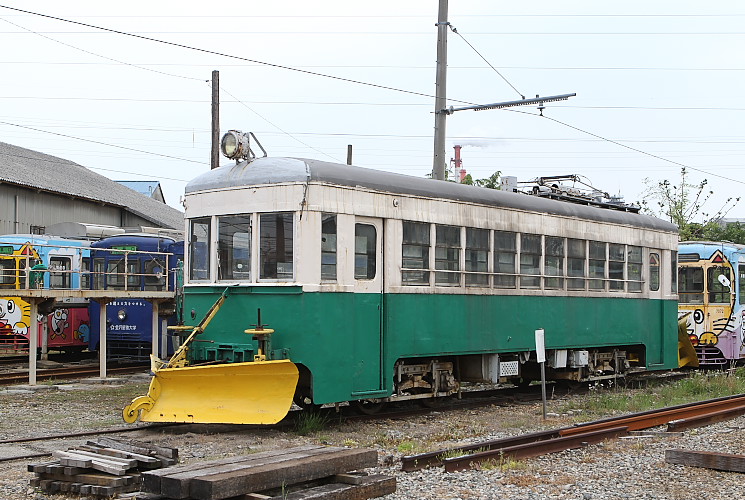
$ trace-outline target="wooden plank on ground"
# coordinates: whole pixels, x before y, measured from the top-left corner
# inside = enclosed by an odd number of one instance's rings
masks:
[[[38,473],[38,477],[43,480],[47,480],[76,482],[93,485],[106,486],[124,486],[135,482],[135,476],[114,476],[106,474],[88,473],[68,476],[68,475],[52,473]]]
[[[231,497],[278,487],[282,485],[303,482],[377,465],[377,454],[376,450],[356,449],[338,449],[333,453],[304,457],[272,464],[267,464],[193,478],[190,482],[190,495],[196,500],[220,500]]]
[[[101,455],[133,460],[137,460],[137,465],[154,464],[160,465],[160,460],[154,457],[132,452],[120,450],[113,448],[109,448],[87,445],[78,445],[72,449],[81,450],[94,453]]]
[[[728,454],[702,451],[694,451],[675,449],[671,449],[665,451],[665,459],[667,463],[685,465],[725,471],[745,473],[745,455]]]
[[[320,450],[325,450],[330,448],[318,445],[305,445],[277,451],[274,450],[210,461],[192,463],[155,470],[142,472],[143,484],[142,491],[168,496],[165,491],[169,491],[172,498],[188,498],[188,481],[194,476],[210,469],[215,470],[222,466],[231,466],[235,464],[265,460],[271,456],[303,452],[311,453]],[[163,484],[164,478],[168,478],[165,487]],[[185,484],[174,485],[175,481]]]
[[[98,444],[104,447],[109,447],[142,454],[167,458],[177,460],[178,458],[178,448],[173,448],[165,447],[135,440],[123,440],[106,437],[100,437],[93,441],[88,441],[88,444]]]

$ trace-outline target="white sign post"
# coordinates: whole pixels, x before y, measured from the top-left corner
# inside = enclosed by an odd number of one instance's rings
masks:
[[[540,366],[543,409],[543,418],[545,421],[547,412],[546,409],[546,388],[545,365],[545,335],[544,329],[537,329],[535,332],[536,358]]]

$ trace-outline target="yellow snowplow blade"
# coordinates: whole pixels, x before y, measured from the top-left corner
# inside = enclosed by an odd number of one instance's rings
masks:
[[[298,368],[288,360],[235,363],[191,367],[163,368],[155,372],[147,395],[136,398],[123,411],[123,419],[131,424],[138,419],[147,422],[231,423],[236,424],[271,424],[280,421],[290,409],[298,378]]]
[[[678,352],[679,366],[680,368],[688,366],[694,368],[699,366],[699,362],[697,354],[688,334],[687,327],[687,317],[689,313],[681,315],[678,321]]]

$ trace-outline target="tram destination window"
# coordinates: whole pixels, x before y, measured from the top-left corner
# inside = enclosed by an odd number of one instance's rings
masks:
[[[494,270],[495,274],[494,281],[495,288],[515,288],[516,282],[515,272],[516,270],[516,233],[504,231],[494,231]]]
[[[321,277],[322,281],[336,281],[337,277],[337,224],[336,215],[330,214],[322,214],[321,219]]]
[[[466,228],[466,250],[465,271],[470,272],[465,275],[466,286],[474,286],[489,287],[488,263],[489,243],[489,231],[484,229]]]
[[[652,252],[649,256],[649,266],[650,270],[649,287],[650,291],[658,291],[660,288],[660,257],[659,253]]]
[[[678,271],[679,288],[677,292],[681,303],[692,304],[704,304],[704,271],[702,267],[685,266],[680,268]]]
[[[545,276],[545,288],[554,289],[563,289],[564,285],[564,238],[549,236],[545,236],[545,243],[544,270]]]
[[[376,230],[375,225],[358,223],[355,226],[355,251],[354,278],[360,280],[371,280],[375,278],[376,274]]]
[[[602,242],[590,241],[589,244],[589,279],[589,288],[592,290],[605,290],[605,285],[606,255],[606,244]]]
[[[189,275],[191,280],[209,280],[210,276],[210,262],[209,253],[210,231],[210,218],[201,218],[190,220],[189,269]]]
[[[640,247],[628,245],[627,248],[627,269],[626,273],[628,282],[627,289],[628,292],[642,292],[642,269],[643,265],[642,248]]]
[[[218,218],[218,280],[239,280],[246,281],[250,280],[251,220],[251,214],[224,216]]]
[[[586,286],[585,274],[586,260],[586,240],[570,239],[567,239],[567,288],[570,290],[585,290]]]
[[[435,284],[441,286],[460,286],[460,262],[461,238],[460,227],[451,226],[437,225],[436,230],[435,255]]]
[[[541,235],[529,234],[521,234],[520,241],[520,288],[540,288],[540,265],[542,250]]]
[[[608,266],[609,288],[612,291],[624,291],[624,281],[625,253],[624,245],[616,244],[608,244]]]
[[[403,228],[402,257],[402,267],[407,270],[402,270],[402,285],[429,285],[430,279],[429,265],[430,251],[430,225],[426,223],[403,221]]]
[[[730,268],[723,266],[715,266],[708,268],[707,273],[708,302],[711,304],[715,303],[720,304],[730,304],[730,286],[726,286],[720,282],[720,276],[724,276],[731,284]]]
[[[293,280],[293,227],[294,213],[271,213],[260,215],[260,279]]]

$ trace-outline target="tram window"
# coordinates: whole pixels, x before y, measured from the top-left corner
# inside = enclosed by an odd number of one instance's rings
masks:
[[[719,281],[720,274],[724,276],[731,282],[730,269],[729,267],[719,266],[712,266],[707,271],[708,302],[711,304],[715,303],[726,304],[730,303],[730,286],[726,286]]]
[[[104,278],[105,268],[104,258],[95,258],[93,262],[92,289],[99,290],[103,290],[105,277]]]
[[[521,234],[520,239],[520,288],[540,288],[540,264],[542,253],[541,235],[532,234]]]
[[[652,291],[658,291],[660,287],[660,257],[658,253],[650,253],[649,260],[650,272],[649,289]]]
[[[144,281],[145,285],[143,289],[148,290],[162,291],[165,287],[167,272],[165,272],[165,267],[163,261],[159,259],[153,258],[148,260],[144,264]]]
[[[112,289],[124,289],[126,280],[126,287],[130,290],[140,290],[140,276],[138,268],[139,259],[128,256],[126,260],[126,266],[124,257],[116,260],[110,259],[107,264],[106,277],[107,288]]]
[[[465,277],[466,286],[478,286],[489,287],[489,277],[486,273],[488,269],[489,235],[489,231],[484,229],[466,228],[466,242],[465,265],[465,271],[480,273],[484,274],[466,274]]]
[[[740,304],[745,303],[745,299],[743,298],[745,294],[745,265],[740,264],[738,267],[738,300]]]
[[[678,259],[677,261],[678,251],[671,251],[671,293],[675,295],[678,291],[678,274],[677,270],[678,266]]]
[[[494,267],[495,277],[494,286],[498,288],[515,288],[516,282],[515,274],[516,268],[516,233],[503,231],[494,231]]]
[[[703,294],[704,288],[704,273],[702,267],[698,267],[686,266],[679,269],[677,274],[679,283],[679,288],[677,292],[681,303],[692,304],[704,304],[704,298]]]
[[[626,273],[628,282],[627,291],[632,292],[641,292],[642,288],[642,248],[634,246],[627,246],[627,268]]]
[[[192,219],[190,222],[189,267],[189,277],[193,280],[208,280],[210,277],[210,262],[209,253],[210,231],[210,218],[202,218],[200,219]]]
[[[81,259],[81,274],[80,278],[81,282],[81,289],[89,289],[91,284],[90,267],[90,258],[85,257]]]
[[[321,279],[324,281],[335,281],[337,278],[337,226],[336,215],[330,214],[322,214],[321,219]]]
[[[564,238],[549,236],[545,236],[544,272],[546,276],[545,281],[545,288],[556,289],[563,289],[564,285],[564,281],[563,277],[564,273]]]
[[[376,274],[376,229],[374,225],[357,223],[355,226],[355,255],[354,278],[360,280],[371,280],[375,278]]]
[[[624,291],[624,283],[625,251],[624,245],[616,244],[608,244],[608,266],[609,290],[614,291]]]
[[[259,229],[260,233],[260,279],[293,280],[293,213],[270,213],[260,215]]]
[[[589,241],[589,278],[591,278],[589,282],[589,288],[592,290],[605,290],[605,285],[606,255],[606,243],[594,241]]]
[[[586,240],[570,239],[567,240],[567,277],[567,287],[571,290],[584,290],[586,283],[585,279],[586,253]]]
[[[402,257],[402,267],[406,269],[402,271],[402,285],[429,285],[430,279],[429,265],[430,247],[430,225],[426,223],[403,221],[403,228]]]
[[[16,261],[15,259],[2,259],[0,262],[0,288],[11,289],[16,289],[16,278],[17,274]]]
[[[67,257],[50,257],[49,264],[49,285],[50,289],[71,289],[71,258]]]
[[[436,230],[435,257],[435,267],[436,271],[442,271],[435,273],[435,284],[442,286],[460,286],[460,267],[461,235],[460,227],[451,226],[437,225]]]
[[[218,217],[218,280],[250,280],[250,253],[251,231],[251,215],[235,215]]]

